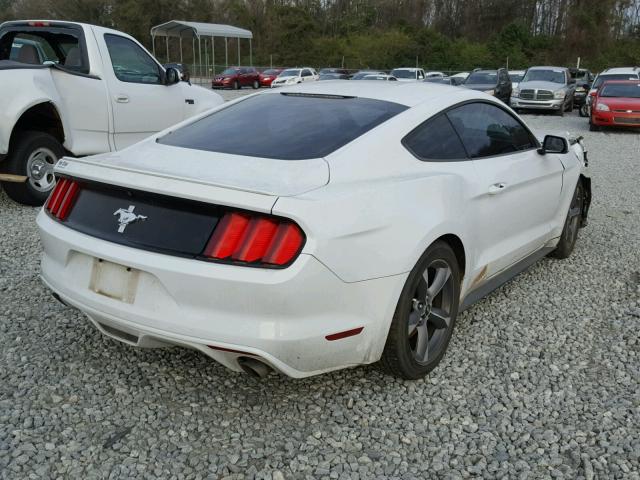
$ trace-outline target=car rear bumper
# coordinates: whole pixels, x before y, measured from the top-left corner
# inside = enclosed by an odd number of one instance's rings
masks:
[[[511,97],[510,104],[512,108],[534,109],[549,110],[558,110],[562,107],[564,103],[563,99],[545,101],[531,100],[525,100],[515,97]]]
[[[42,279],[64,302],[83,311],[101,332],[122,342],[141,347],[180,345],[196,349],[234,370],[241,370],[238,360],[244,357],[255,358],[290,377],[304,377],[349,366],[374,362],[380,358],[394,310],[407,274],[346,284],[311,255],[302,255],[287,269],[274,270],[216,264],[155,253],[107,242],[72,230],[52,219],[42,210],[37,220],[44,249],[42,260]],[[331,342],[326,336],[361,328],[361,333]]]
[[[640,128],[640,112],[636,113],[618,112],[609,112],[593,111],[591,121],[594,125],[601,126],[610,126],[623,127]]]

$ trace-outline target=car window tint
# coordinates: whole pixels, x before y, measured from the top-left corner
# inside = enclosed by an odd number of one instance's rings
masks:
[[[466,152],[456,132],[445,114],[441,114],[431,119],[418,126],[403,139],[403,144],[416,156],[422,160],[458,160],[467,158]]]
[[[476,158],[493,156],[535,148],[536,144],[527,129],[514,117],[499,107],[486,103],[469,103],[448,111],[447,115],[461,139],[470,157]]]
[[[287,93],[273,93],[252,97],[215,112],[160,139],[158,143],[193,149],[239,155],[287,160],[299,160],[323,157],[408,108],[395,103],[363,98]],[[247,135],[247,125],[251,125],[251,134]]]
[[[159,65],[138,45],[129,39],[118,35],[106,34],[105,40],[109,53],[115,75],[121,82],[152,84],[159,84],[161,79]]]

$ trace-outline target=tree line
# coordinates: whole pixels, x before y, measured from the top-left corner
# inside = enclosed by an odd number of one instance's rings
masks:
[[[579,56],[584,66],[596,70],[615,65],[640,65],[640,0],[257,0],[0,0],[0,21],[19,18],[42,18],[81,21],[119,29],[132,35],[151,48],[150,27],[173,19],[230,24],[253,31],[253,59],[255,65],[286,65],[343,66],[347,68],[388,68],[418,65],[437,70],[464,70],[476,67],[505,66],[523,68],[533,64],[575,65]],[[247,51],[242,62],[248,62]],[[192,53],[187,49],[187,62]]]

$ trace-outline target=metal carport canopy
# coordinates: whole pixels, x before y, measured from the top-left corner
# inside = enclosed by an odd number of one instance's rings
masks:
[[[252,39],[253,36],[251,31],[229,25],[181,21],[174,20],[152,27],[151,36],[183,37],[181,38],[194,36],[199,37],[222,37],[237,38]]]

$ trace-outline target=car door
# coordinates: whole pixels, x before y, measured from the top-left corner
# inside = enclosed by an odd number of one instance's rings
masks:
[[[164,69],[138,43],[126,37],[115,34],[105,34],[100,42],[105,62],[111,62],[111,68],[104,67],[112,106],[114,143],[118,151],[182,120],[185,114],[186,94],[183,82],[168,86],[164,84]]]
[[[301,75],[302,82],[306,82],[315,80],[314,79],[313,76],[313,74],[310,69],[305,68],[305,69],[302,70]]]
[[[541,155],[537,152],[538,142],[523,123],[509,112],[496,104],[485,102],[470,102],[449,110],[447,115],[461,139],[469,156],[473,159],[479,180],[471,186],[472,193],[469,207],[472,211],[473,230],[476,234],[477,257],[481,266],[486,267],[486,278],[492,276],[541,248],[549,241],[553,226],[552,221],[558,210],[562,186],[563,167],[558,155]]]

